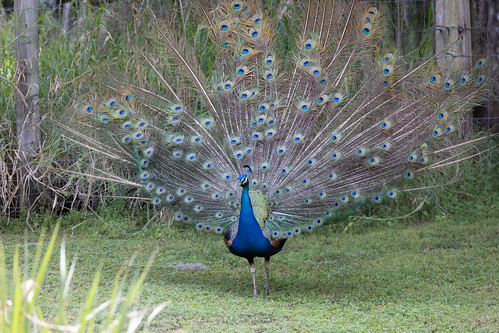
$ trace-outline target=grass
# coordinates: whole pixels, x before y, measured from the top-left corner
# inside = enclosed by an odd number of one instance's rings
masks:
[[[179,330],[190,331],[258,332],[277,331],[294,332],[369,331],[497,331],[499,327],[499,251],[498,206],[468,211],[465,217],[457,215],[439,217],[426,224],[381,224],[361,225],[354,223],[347,233],[340,233],[338,227],[328,226],[312,235],[290,240],[281,253],[273,258],[271,266],[274,292],[253,299],[251,279],[247,262],[229,254],[220,236],[199,234],[188,227],[164,228],[157,224],[139,237],[127,237],[103,232],[102,220],[89,217],[84,229],[66,238],[66,256],[78,256],[68,308],[68,318],[78,318],[78,311],[84,303],[98,267],[102,265],[100,290],[94,305],[110,297],[115,276],[122,263],[139,250],[131,271],[141,272],[153,249],[159,249],[158,254],[142,287],[139,306],[148,307],[167,301],[172,301],[153,321],[152,331]],[[46,318],[56,317],[59,267],[56,262],[51,262],[38,301]],[[10,233],[3,236],[8,267],[12,267],[14,244],[24,242],[26,235]],[[262,261],[257,261],[257,281],[262,295],[265,276]],[[200,263],[206,266],[207,270],[179,270],[177,264]],[[53,256],[57,258],[60,247],[56,243]],[[37,237],[29,235],[27,241],[37,242]]]

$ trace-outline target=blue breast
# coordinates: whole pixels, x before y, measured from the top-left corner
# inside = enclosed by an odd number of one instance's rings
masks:
[[[254,215],[249,194],[248,186],[247,185],[243,187],[243,192],[241,198],[241,209],[237,232],[232,244],[229,248],[229,251],[234,254],[245,258],[264,257],[273,255],[279,252],[282,249],[282,245],[276,248],[272,246],[269,240],[265,238],[259,224]]]

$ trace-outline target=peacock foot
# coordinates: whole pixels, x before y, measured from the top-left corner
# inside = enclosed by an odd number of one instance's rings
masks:
[[[269,285],[265,285],[264,288],[266,292],[266,294],[270,294],[271,290],[272,292],[272,287]]]

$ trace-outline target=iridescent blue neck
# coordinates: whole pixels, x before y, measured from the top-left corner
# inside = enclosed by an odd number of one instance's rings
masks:
[[[250,197],[249,192],[249,186],[247,185],[243,187],[243,191],[241,197],[241,208],[239,222],[239,226],[238,233],[247,234],[255,234],[256,231],[261,231],[260,227],[254,215]]]

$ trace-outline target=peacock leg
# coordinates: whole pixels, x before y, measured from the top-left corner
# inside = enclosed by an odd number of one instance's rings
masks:
[[[266,271],[267,279],[267,284],[265,287],[266,293],[268,294],[270,293],[272,289],[270,283],[270,257],[265,257],[264,262],[264,266]]]
[[[256,269],[254,261],[254,258],[250,258],[252,259],[248,259],[248,261],[250,265],[250,269],[252,276],[254,291],[253,297],[254,296],[258,296],[256,284]]]

